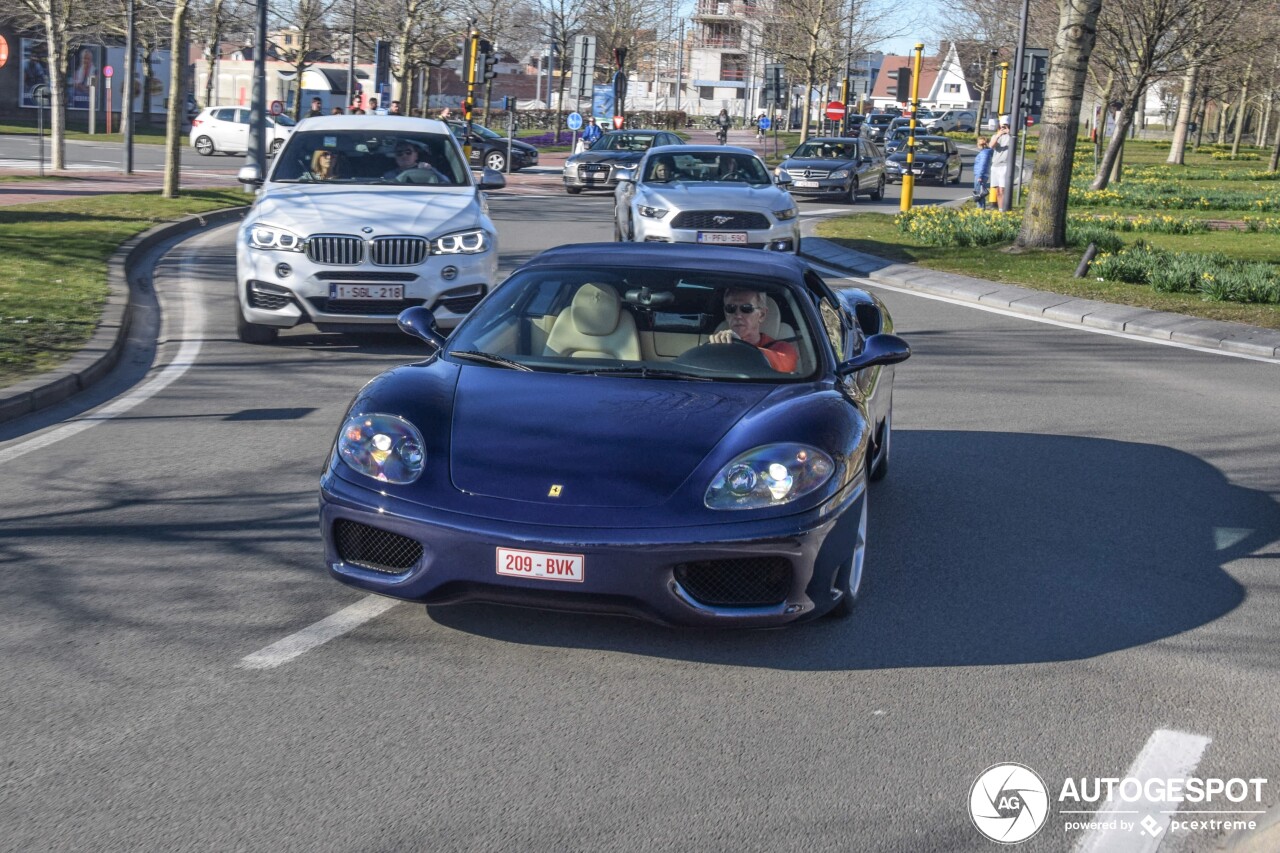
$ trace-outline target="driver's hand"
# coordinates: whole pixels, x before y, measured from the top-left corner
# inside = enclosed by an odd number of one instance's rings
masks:
[[[737,337],[732,330],[721,330],[712,334],[709,339],[709,343],[725,344],[732,343]]]

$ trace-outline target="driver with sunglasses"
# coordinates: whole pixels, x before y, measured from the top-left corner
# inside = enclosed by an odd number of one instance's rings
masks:
[[[768,309],[764,292],[734,288],[727,291],[724,298],[724,309],[730,328],[713,333],[709,339],[709,343],[732,344],[737,338],[758,348],[772,369],[781,372],[793,372],[798,368],[799,356],[798,351],[792,342],[774,340],[760,330]]]

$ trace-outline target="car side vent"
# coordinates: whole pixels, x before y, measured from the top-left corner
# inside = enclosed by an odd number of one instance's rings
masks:
[[[340,558],[346,563],[373,571],[391,574],[400,574],[417,564],[423,557],[423,548],[420,542],[398,534],[346,519],[337,519],[333,526],[334,541]]]
[[[698,602],[713,606],[764,606],[780,604],[785,601],[792,582],[792,568],[788,560],[782,557],[759,557],[702,561],[678,564],[674,570],[675,579],[686,592]]]

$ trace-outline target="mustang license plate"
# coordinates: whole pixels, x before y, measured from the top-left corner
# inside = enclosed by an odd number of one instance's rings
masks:
[[[699,231],[697,235],[697,242],[702,243],[715,244],[744,245],[748,244],[748,234],[745,232],[717,232]]]
[[[381,284],[352,284],[332,283],[330,287],[330,299],[339,300],[402,300],[404,296],[404,284],[391,285]]]
[[[818,181],[802,180],[793,180],[793,186],[800,188],[815,188],[820,185]]]
[[[584,555],[579,555],[554,553],[496,548],[497,573],[501,575],[555,581],[584,582]]]

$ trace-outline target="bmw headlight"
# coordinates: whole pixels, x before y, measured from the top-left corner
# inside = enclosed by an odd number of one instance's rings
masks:
[[[302,238],[285,229],[263,224],[255,224],[249,228],[248,233],[249,244],[251,248],[267,250],[303,251],[304,246]]]
[[[850,169],[838,169],[838,170],[831,172],[828,177],[832,179],[844,180],[850,176]]]
[[[638,205],[637,210],[640,215],[648,218],[661,219],[666,216],[669,211],[667,209],[644,205]]]
[[[466,254],[475,254],[485,252],[490,246],[489,235],[482,229],[473,229],[441,236],[431,241],[431,253],[437,255]]]
[[[765,508],[789,503],[821,487],[831,476],[835,467],[831,458],[820,449],[797,443],[780,443],[756,448],[738,456],[723,468],[713,480],[704,498],[707,508],[721,510]]]
[[[344,423],[337,442],[337,452],[344,462],[353,470],[379,481],[400,484],[412,483],[421,475],[425,460],[424,442],[419,431],[407,421],[394,415],[374,413],[350,416]]]
[[[793,206],[783,209],[773,211],[773,215],[780,221],[786,221],[795,218],[798,214],[798,208],[793,205]]]

